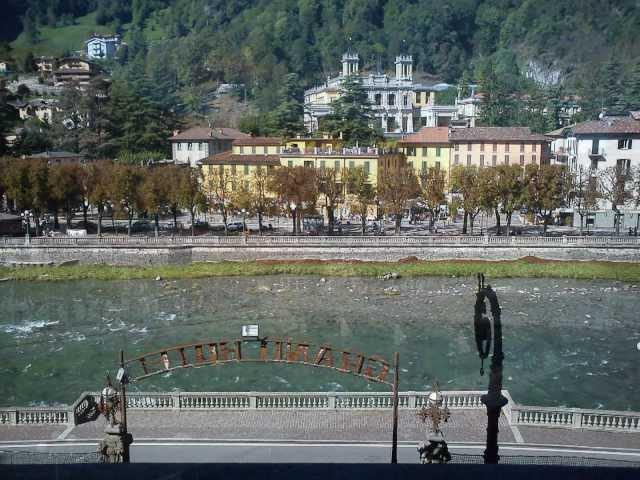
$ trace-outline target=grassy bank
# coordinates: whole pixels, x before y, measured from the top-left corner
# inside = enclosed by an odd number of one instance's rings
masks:
[[[29,280],[52,281],[88,279],[107,280],[152,279],[158,276],[164,279],[177,279],[228,276],[274,275],[279,274],[297,275],[352,276],[373,277],[392,271],[407,277],[420,276],[472,276],[481,271],[491,278],[561,278],[584,279],[607,279],[631,282],[640,282],[640,264],[611,262],[575,262],[545,261],[534,258],[512,261],[432,261],[412,261],[392,263],[376,262],[304,261],[289,261],[200,263],[185,265],[172,265],[152,267],[119,267],[100,265],[80,265],[57,267],[22,267],[12,268],[0,267],[0,280]]]

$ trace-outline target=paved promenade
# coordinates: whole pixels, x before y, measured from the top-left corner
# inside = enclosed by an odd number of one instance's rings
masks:
[[[130,410],[128,416],[129,428],[135,439],[209,440],[288,441],[391,442],[391,410],[322,410],[293,410],[157,411]],[[590,430],[509,425],[503,414],[500,420],[500,443],[572,446],[599,447],[640,450],[640,434]],[[0,446],[22,441],[53,441],[58,440],[95,441],[101,438],[105,421],[101,417],[97,421],[77,426],[0,425]],[[461,409],[452,411],[451,419],[442,427],[446,438],[450,442],[470,442],[481,443],[485,442],[486,413],[479,409]],[[399,412],[399,441],[416,443],[425,437],[425,425],[418,421],[414,409],[406,409]]]

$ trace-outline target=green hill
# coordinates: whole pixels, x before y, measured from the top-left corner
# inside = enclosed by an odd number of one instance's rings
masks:
[[[31,41],[26,33],[22,32],[11,44],[16,57],[22,57],[26,51],[31,51],[38,55],[57,56],[83,49],[85,40],[93,33],[115,33],[111,27],[103,26],[96,23],[96,12],[74,19],[74,24],[65,26],[55,27],[43,27],[39,28],[39,34],[36,42]]]

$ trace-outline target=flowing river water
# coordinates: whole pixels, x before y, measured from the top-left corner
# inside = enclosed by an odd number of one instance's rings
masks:
[[[259,324],[261,335],[321,343],[390,359],[399,350],[401,365],[400,390],[426,390],[437,380],[443,389],[486,389],[488,376],[481,377],[473,333],[474,279],[464,278],[417,278],[388,281],[359,278],[268,276],[167,281],[0,282],[0,381],[2,406],[69,404],[83,391],[101,389],[107,371],[116,370],[120,348],[130,357],[176,345],[202,341],[238,338],[243,324]],[[516,402],[531,405],[640,410],[640,287],[617,282],[544,279],[498,279],[491,282],[497,290],[502,309],[505,358],[504,383]],[[354,391],[385,390],[383,386],[334,371],[295,365],[230,364],[223,366],[175,371],[131,385],[135,391]]]

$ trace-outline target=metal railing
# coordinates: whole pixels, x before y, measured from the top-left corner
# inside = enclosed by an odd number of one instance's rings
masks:
[[[544,247],[640,247],[640,237],[593,237],[573,236],[551,237],[519,236],[362,236],[257,236],[182,236],[168,237],[122,236],[84,237],[40,237],[32,238],[27,246],[24,238],[5,237],[0,240],[0,247],[25,246],[37,247],[44,246],[79,246],[96,247],[100,246],[171,247],[263,247],[280,246],[303,247],[307,246],[320,247],[404,247],[412,246],[419,247],[457,246],[464,247],[511,247],[515,246]]]
[[[182,411],[223,410],[369,410],[392,409],[392,396],[390,392],[201,392],[128,392],[127,397],[128,408],[135,410],[178,410]],[[640,412],[577,409],[573,408],[524,406],[516,404],[506,390],[502,393],[510,400],[503,412],[509,424],[518,425],[640,433]],[[89,394],[99,401],[99,392],[84,392],[71,407],[48,408],[44,407],[0,408],[0,425],[77,425],[75,409]],[[481,399],[483,391],[443,391],[444,404],[451,409],[484,409]],[[418,409],[427,403],[429,392],[399,392],[399,407],[403,409]]]

